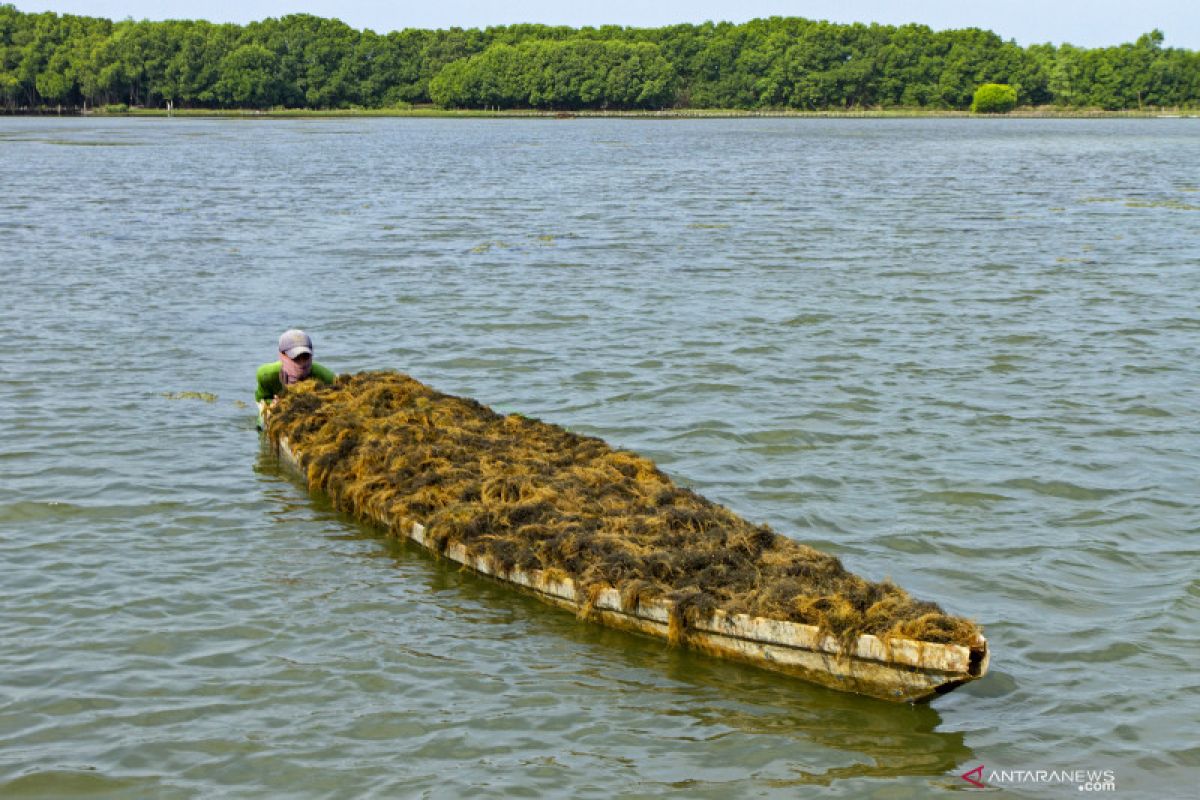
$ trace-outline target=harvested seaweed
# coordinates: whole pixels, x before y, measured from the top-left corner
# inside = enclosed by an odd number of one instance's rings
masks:
[[[678,487],[648,459],[547,423],[517,415],[503,416],[473,400],[442,394],[407,376],[387,371],[340,377],[333,386],[302,384],[285,394],[270,417],[267,434],[274,440],[284,437],[304,452],[310,487],[326,492],[336,507],[365,518],[388,520],[396,532],[419,520],[437,549],[460,544],[473,556],[485,556],[495,572],[542,570],[573,579],[586,598],[581,613],[586,615],[602,589],[615,588],[628,609],[648,598],[671,600],[670,639],[684,642],[688,628],[717,610],[809,624],[848,643],[862,634],[971,646],[981,633],[974,622],[944,614],[936,604],[916,600],[891,582],[869,582],[847,571],[839,560],[744,519],[689,490]]]

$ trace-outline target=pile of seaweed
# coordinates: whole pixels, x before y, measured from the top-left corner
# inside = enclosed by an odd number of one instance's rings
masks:
[[[471,399],[442,394],[405,375],[388,371],[341,376],[333,386],[302,384],[284,395],[269,419],[268,435],[274,442],[284,436],[303,456],[310,487],[325,492],[336,507],[365,519],[390,520],[394,532],[403,534],[413,521],[422,523],[435,548],[461,543],[472,556],[485,556],[499,575],[514,570],[549,570],[549,575],[572,578],[590,599],[609,586],[618,590],[627,609],[650,597],[673,601],[672,639],[686,639],[686,629],[716,609],[814,625],[848,643],[862,633],[971,646],[981,631],[973,622],[944,614],[936,604],[916,600],[891,582],[869,582],[847,571],[837,559],[742,518],[670,480],[650,460],[547,423],[517,415],[501,415]]]

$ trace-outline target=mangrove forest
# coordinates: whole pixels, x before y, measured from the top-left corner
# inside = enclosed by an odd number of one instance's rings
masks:
[[[528,24],[472,29],[409,29],[382,34],[353,28],[339,21],[300,13],[241,25],[190,20],[124,21],[53,13],[24,13],[12,5],[0,5],[0,106],[9,113],[125,107],[219,109],[382,109],[424,104],[459,109],[628,110],[643,109],[832,110],[855,109],[969,109],[977,89],[986,84],[1013,87],[1018,105],[1115,110],[1200,106],[1200,52],[1163,46],[1163,34],[1155,29],[1128,43],[1096,49],[1046,43],[1024,47],[977,28],[936,31],[924,25],[841,24],[797,18],[757,19],[741,24],[707,22],[654,28],[610,26],[576,28]]]

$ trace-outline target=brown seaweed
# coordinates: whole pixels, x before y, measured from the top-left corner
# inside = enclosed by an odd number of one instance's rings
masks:
[[[646,458],[522,415],[501,415],[473,400],[443,394],[401,373],[373,372],[341,377],[331,387],[303,384],[284,395],[269,419],[268,436],[285,437],[302,452],[310,486],[327,494],[336,507],[363,518],[390,520],[396,533],[419,521],[437,548],[461,543],[471,555],[485,557],[497,572],[541,569],[574,580],[584,593],[580,616],[589,615],[601,589],[616,588],[628,609],[647,598],[671,600],[670,640],[685,642],[688,628],[717,609],[814,625],[848,643],[862,633],[971,646],[981,632],[974,622],[944,614],[936,604],[916,600],[891,582],[870,582],[847,571],[838,559],[741,518],[726,508],[678,486]]]

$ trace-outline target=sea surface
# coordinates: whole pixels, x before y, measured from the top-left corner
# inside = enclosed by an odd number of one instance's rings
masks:
[[[971,788],[959,775],[982,765],[985,782],[1018,797],[1088,797],[1096,787],[1021,771],[1110,771],[1117,797],[1191,797],[1200,775],[1200,392],[1200,120],[0,119],[0,795],[7,797],[927,798]],[[831,691],[592,626],[383,537],[310,496],[262,447],[254,427],[253,374],[292,325],[311,332],[319,361],[338,371],[399,369],[442,390],[566,426],[653,457],[673,478],[736,511],[983,624],[993,652],[988,677],[923,706],[897,705]]]

